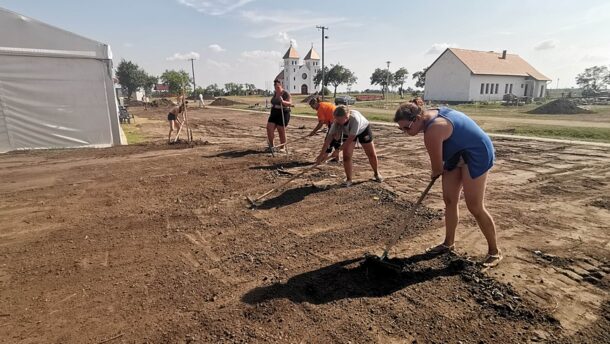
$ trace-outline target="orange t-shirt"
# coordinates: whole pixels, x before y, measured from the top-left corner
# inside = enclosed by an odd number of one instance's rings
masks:
[[[332,103],[326,102],[321,102],[319,103],[319,107],[317,110],[317,117],[319,121],[325,123],[325,124],[334,122],[333,121],[333,114],[336,107]]]

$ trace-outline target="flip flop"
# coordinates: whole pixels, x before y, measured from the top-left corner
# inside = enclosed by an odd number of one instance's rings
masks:
[[[504,257],[503,256],[500,250],[496,255],[492,255],[488,254],[482,264],[485,267],[493,267],[497,266]]]
[[[455,244],[451,245],[439,244],[439,245],[432,247],[427,248],[425,251],[426,253],[431,254],[438,255],[454,251],[455,247]]]

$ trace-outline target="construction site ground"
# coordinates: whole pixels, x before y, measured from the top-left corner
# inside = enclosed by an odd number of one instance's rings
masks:
[[[421,137],[406,137],[394,126],[373,125],[383,183],[376,183],[362,149],[355,150],[355,186],[342,188],[343,168],[337,164],[325,164],[268,197],[258,208],[252,210],[244,196],[258,196],[311,165],[321,146],[323,134],[288,145],[288,153],[272,157],[266,150],[266,115],[225,109],[190,109],[189,114],[195,142],[167,145],[167,108],[131,108],[137,119],[131,125],[146,141],[140,144],[99,149],[16,151],[0,157],[0,343],[406,343],[609,343],[610,335],[610,148],[596,145],[494,138],[497,159],[488,179],[487,206],[496,221],[499,244],[506,257],[498,267],[483,272],[477,264],[486,254],[486,242],[462,201],[455,254],[433,257],[422,254],[426,247],[443,242],[443,203],[440,184],[435,186],[412,222],[404,217],[430,179],[428,158]],[[365,253],[381,254],[386,239],[407,226],[406,234],[389,255],[406,267],[402,275],[387,274],[361,262]],[[315,119],[293,118],[288,129],[289,139],[302,137],[315,125]]]

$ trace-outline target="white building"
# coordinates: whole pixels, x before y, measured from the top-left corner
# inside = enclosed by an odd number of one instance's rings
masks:
[[[438,57],[428,69],[426,73],[424,100],[459,102],[482,101],[501,101],[505,94],[512,94],[521,97],[530,97],[535,98],[544,97],[547,85],[550,79],[538,71],[516,54],[507,54],[505,50],[501,53],[448,48]]]
[[[320,68],[320,58],[317,52],[312,47],[306,55],[304,59],[304,64],[300,64],[300,59],[296,50],[291,44],[288,50],[283,57],[284,63],[284,69],[276,77],[276,79],[283,80],[284,89],[293,94],[309,94],[315,92],[315,86],[314,79]]]

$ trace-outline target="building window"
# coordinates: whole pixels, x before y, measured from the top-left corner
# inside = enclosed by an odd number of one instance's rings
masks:
[[[499,85],[497,82],[495,85],[495,94],[498,94],[499,92]]]
[[[481,83],[480,94],[484,94],[484,92],[485,84],[483,83]]]
[[[510,84],[509,87],[509,93],[511,93],[512,95],[513,89],[513,84]]]
[[[505,87],[504,94],[507,94],[508,92],[508,84],[505,84]]]
[[[544,93],[544,85],[541,85],[540,92],[540,93],[539,97],[543,97]]]
[[[487,83],[486,82],[485,89],[485,94],[489,94],[489,85],[491,84]]]
[[[524,88],[524,84],[521,84],[521,88]]]

